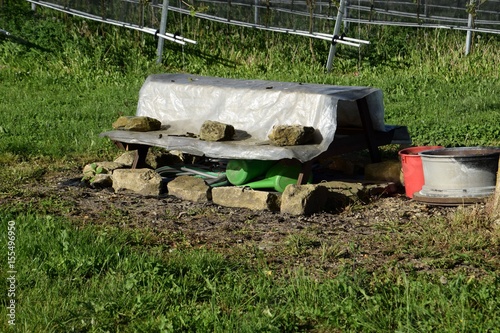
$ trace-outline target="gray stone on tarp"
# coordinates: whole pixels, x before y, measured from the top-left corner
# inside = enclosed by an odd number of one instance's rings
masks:
[[[226,124],[216,121],[206,120],[202,125],[200,129],[199,136],[200,139],[206,141],[227,141],[232,139],[235,134],[235,130],[232,125]]]
[[[312,140],[315,130],[313,127],[297,125],[277,125],[272,128],[271,132],[268,137],[273,145],[280,146],[287,146],[300,145],[305,144]]]
[[[286,187],[281,197],[281,213],[293,215],[308,215],[322,211],[324,209],[328,195],[327,187],[310,184],[300,185],[291,184]]]
[[[98,174],[105,174],[112,173],[114,170],[126,167],[124,164],[115,162],[103,161],[101,162],[95,162],[85,165],[83,169],[83,179],[85,180],[89,180],[93,178]]]
[[[150,117],[142,116],[120,116],[111,126],[116,130],[124,130],[144,132],[150,131],[161,130],[161,122],[158,120]]]
[[[167,184],[168,194],[179,198],[183,200],[186,200],[194,202],[209,202],[212,198],[211,187],[207,185],[203,179],[198,177],[190,176],[179,176],[174,179]]]
[[[150,169],[116,169],[113,173],[113,188],[116,192],[129,191],[146,196],[157,196],[161,193],[162,185],[162,177],[154,171]]]
[[[216,204],[221,206],[237,208],[244,208],[252,210],[261,210],[280,211],[280,193],[274,192],[258,191],[241,187],[233,187],[229,186],[227,187],[216,187],[212,189],[212,201]]]

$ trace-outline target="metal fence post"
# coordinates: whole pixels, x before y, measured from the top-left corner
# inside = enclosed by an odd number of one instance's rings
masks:
[[[468,17],[468,23],[467,27],[468,27],[466,39],[466,42],[465,55],[468,55],[470,52],[472,40],[472,31],[469,29],[472,29],[474,24],[475,8],[475,0],[470,0],[468,11],[469,12]]]
[[[348,17],[348,12],[349,0],[346,0],[346,5],[344,6],[344,10],[343,17]],[[344,29],[344,31],[346,34],[349,29],[349,22],[347,21],[343,21]]]
[[[258,19],[258,3],[259,5],[258,1],[260,0],[255,0],[254,3],[254,24],[258,24],[259,20]]]
[[[334,30],[333,34],[334,36],[339,35],[342,22],[343,15],[346,3],[346,0],[340,0],[340,3],[337,16],[335,23]],[[336,45],[332,40],[332,44],[330,46],[329,54],[327,64],[327,71],[330,72],[332,67],[333,60],[335,56],[336,49]]]
[[[169,0],[163,0],[161,16],[161,19],[159,33],[162,35],[164,35],[166,31],[166,27],[168,10]],[[158,64],[162,62],[162,58],[164,43],[164,39],[162,38],[158,38],[157,53],[157,62]]]

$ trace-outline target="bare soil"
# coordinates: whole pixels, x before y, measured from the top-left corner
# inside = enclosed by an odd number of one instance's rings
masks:
[[[473,210],[466,215],[484,216],[485,204],[478,204],[468,207],[429,206],[406,198],[403,192],[390,196],[377,197],[367,204],[353,204],[336,213],[320,213],[309,216],[290,216],[275,212],[228,208],[209,203],[186,202],[172,196],[144,197],[129,193],[114,193],[112,189],[95,189],[81,182],[80,169],[43,175],[37,184],[26,184],[20,187],[19,196],[1,200],[12,204],[21,201],[46,213],[66,217],[78,226],[91,224],[107,227],[142,230],[148,235],[140,246],[149,247],[163,247],[167,251],[200,248],[214,250],[226,256],[230,260],[260,265],[270,272],[285,274],[292,269],[299,267],[316,276],[333,276],[344,270],[362,270],[379,274],[401,269],[411,272],[431,274],[441,279],[448,274],[462,274],[479,277],[499,271],[500,253],[498,238],[498,231],[485,224],[474,229],[457,227],[453,223],[460,211]],[[468,237],[475,237],[471,232],[481,233],[477,237],[486,237],[486,241],[472,249],[467,248]],[[450,233],[454,230],[459,232],[454,236]],[[451,232],[445,231],[449,225]]]

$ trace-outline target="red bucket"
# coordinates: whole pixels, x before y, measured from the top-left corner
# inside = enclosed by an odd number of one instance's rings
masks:
[[[418,147],[412,147],[401,150],[399,153],[401,160],[403,175],[406,196],[409,198],[413,198],[413,194],[421,190],[424,184],[424,177],[422,163],[419,153],[425,151],[445,148],[441,146],[420,146]]]

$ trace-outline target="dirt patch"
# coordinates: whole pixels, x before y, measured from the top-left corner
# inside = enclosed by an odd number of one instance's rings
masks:
[[[333,276],[342,271],[359,269],[380,274],[402,269],[408,272],[432,274],[439,278],[448,274],[462,274],[479,278],[500,270],[499,229],[484,219],[486,206],[481,204],[465,207],[428,206],[408,199],[402,193],[388,197],[380,197],[367,204],[350,205],[338,213],[322,213],[309,216],[292,216],[266,211],[255,211],[223,207],[210,203],[201,204],[183,201],[171,196],[155,197],[141,197],[133,194],[115,193],[109,189],[94,189],[81,183],[79,170],[44,175],[36,184],[27,184],[20,187],[18,196],[1,199],[6,204],[24,204],[50,214],[67,217],[77,225],[92,224],[145,230],[149,235],[147,243],[141,246],[162,246],[169,251],[197,248],[204,248],[219,252],[231,259],[259,264],[275,274],[284,274],[292,268],[300,267],[317,276]]]

